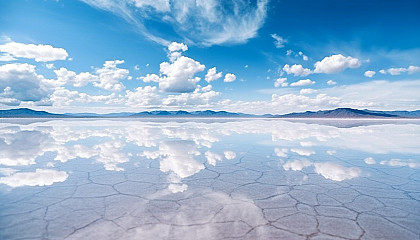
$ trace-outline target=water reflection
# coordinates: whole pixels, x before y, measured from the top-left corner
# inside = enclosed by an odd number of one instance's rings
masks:
[[[34,238],[43,239],[108,239],[152,238],[191,239],[203,238],[203,231],[212,239],[234,238],[243,239],[291,239],[332,238],[359,239],[363,233],[370,239],[414,239],[420,232],[416,226],[420,218],[419,210],[420,152],[420,121],[402,122],[359,122],[334,125],[276,120],[243,120],[221,121],[201,120],[187,121],[126,119],[122,120],[57,120],[48,121],[5,121],[0,123],[0,198],[3,204],[0,208],[0,239]]]
[[[33,165],[32,169],[39,166],[39,160],[51,153],[55,154],[52,160],[64,163],[76,159],[90,159],[103,165],[104,169],[111,171],[125,171],[122,165],[136,160],[136,157],[158,160],[160,170],[165,173],[171,173],[170,188],[177,192],[186,189],[186,185],[177,180],[189,177],[206,168],[206,164],[214,167],[220,162],[236,159],[235,149],[222,149],[225,139],[240,137],[239,145],[245,143],[253,145],[272,146],[275,155],[281,160],[289,160],[283,164],[284,170],[299,171],[312,166],[314,172],[334,181],[341,181],[358,177],[362,172],[361,168],[345,166],[333,156],[348,151],[355,151],[371,155],[376,154],[380,156],[379,164],[388,166],[418,168],[420,164],[411,158],[405,159],[391,157],[396,155],[420,154],[420,125],[412,122],[405,124],[394,124],[364,125],[360,123],[353,123],[356,127],[338,128],[334,126],[275,120],[257,120],[222,122],[174,122],[98,120],[93,121],[73,120],[57,120],[45,122],[34,122],[22,126],[17,119],[16,122],[0,123],[0,163],[2,167],[9,167],[8,171],[14,173],[7,179],[24,178],[42,179],[46,174],[41,171],[16,173],[20,167]],[[269,141],[252,142],[253,136],[269,136]],[[365,164],[372,165],[377,164],[373,157],[363,157]],[[35,184],[35,180],[30,184],[7,184],[14,187],[28,185],[43,185],[42,180]],[[317,160],[299,159],[299,157],[313,157]],[[211,150],[216,142],[219,146],[217,150]],[[2,183],[11,183],[4,179]],[[50,166],[55,166],[50,162]]]

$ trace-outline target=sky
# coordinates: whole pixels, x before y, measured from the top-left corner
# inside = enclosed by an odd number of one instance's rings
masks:
[[[57,113],[78,112],[106,113],[113,112],[135,112],[155,110],[220,110],[259,114],[282,114],[292,112],[322,110],[343,107],[378,110],[420,110],[420,0],[385,1],[365,0],[346,1],[342,0],[232,0],[228,1],[216,0],[38,0],[0,0],[0,110],[23,107]]]

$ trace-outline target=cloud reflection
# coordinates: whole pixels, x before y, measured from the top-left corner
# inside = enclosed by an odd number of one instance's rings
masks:
[[[21,172],[12,174],[12,175],[0,178],[0,182],[7,185],[11,187],[34,186],[47,186],[57,182],[64,182],[68,178],[68,174],[63,171],[59,171],[51,169],[36,169],[36,172]]]
[[[111,171],[124,171],[123,164],[130,162],[131,155],[159,161],[159,168],[162,172],[176,175],[180,180],[168,180],[173,193],[184,191],[188,188],[181,180],[196,174],[205,168],[205,159],[211,167],[226,159],[230,160],[236,158],[235,148],[249,142],[253,145],[263,144],[254,141],[252,136],[265,135],[271,137],[269,144],[275,146],[275,155],[284,159],[298,155],[309,158],[339,156],[340,150],[356,151],[360,154],[367,154],[363,158],[367,164],[375,164],[373,156],[387,154],[413,155],[420,154],[418,146],[420,139],[420,124],[388,124],[343,128],[298,122],[289,122],[278,120],[244,120],[220,122],[204,121],[189,121],[179,122],[169,121],[157,122],[146,120],[56,120],[45,122],[35,122],[24,125],[17,123],[0,123],[0,167],[10,167],[9,176],[13,176],[19,173],[15,168],[21,166],[39,167],[38,158],[52,155],[50,162],[56,161],[63,163],[79,158],[88,159],[103,165],[104,169]],[[340,181],[357,177],[362,171],[357,168],[347,168],[332,162],[315,162],[311,160],[293,160],[285,163],[282,167],[286,170],[298,171],[313,165],[315,171],[328,179]],[[381,165],[397,166],[420,167],[418,163],[413,160],[406,161],[395,158],[388,161],[380,161]],[[228,136],[241,136],[247,135],[229,149],[219,150]]]

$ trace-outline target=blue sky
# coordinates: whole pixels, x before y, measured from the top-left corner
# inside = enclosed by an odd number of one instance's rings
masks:
[[[12,1],[0,1],[0,109],[23,107],[54,112],[134,112],[159,109],[174,110],[201,110],[206,109],[253,113],[283,113],[344,107],[384,110],[420,110],[420,1],[339,1],[335,0],[303,1],[234,0],[230,1],[210,0],[177,1],[173,0],[136,0],[28,1],[16,0]]]

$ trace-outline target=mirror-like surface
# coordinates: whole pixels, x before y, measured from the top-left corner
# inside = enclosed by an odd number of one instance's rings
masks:
[[[106,120],[13,120],[0,122],[0,239],[420,239],[420,121],[325,121],[317,122],[270,120]]]

